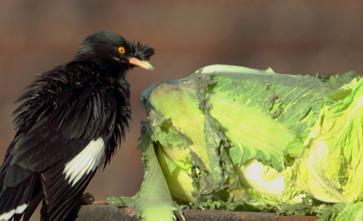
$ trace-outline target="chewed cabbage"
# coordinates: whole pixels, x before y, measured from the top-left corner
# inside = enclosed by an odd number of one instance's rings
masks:
[[[333,219],[344,220],[336,217],[361,217],[361,201],[363,201],[363,176],[359,175],[363,168],[363,79],[353,72],[327,76],[292,75],[275,73],[272,69],[260,70],[243,67],[226,65],[213,65],[205,67],[182,79],[154,84],[145,91],[142,100],[148,116],[143,128],[141,140],[147,140],[144,149],[146,162],[154,162],[157,166],[146,164],[145,172],[159,170],[159,178],[166,189],[151,188],[150,176],[146,181],[150,187],[150,191],[159,191],[166,201],[160,200],[153,203],[152,208],[164,208],[163,214],[175,207],[166,207],[171,200],[164,195],[168,192],[179,205],[187,205],[195,208],[264,211],[284,211],[288,214],[319,214],[320,205],[327,203],[344,203]],[[138,211],[152,213],[145,202]],[[148,186],[143,184],[141,193],[147,194]],[[148,220],[144,213],[143,217]]]

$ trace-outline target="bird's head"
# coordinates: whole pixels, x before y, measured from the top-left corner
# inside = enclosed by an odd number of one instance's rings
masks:
[[[85,60],[90,59],[101,63],[105,65],[110,65],[114,67],[118,67],[123,70],[135,67],[139,67],[148,70],[153,70],[153,66],[149,63],[149,59],[154,53],[154,49],[150,47],[139,42],[135,42],[137,43],[127,41],[126,39],[115,33],[109,32],[97,32],[83,39],[82,45],[77,54],[76,57],[77,60]]]

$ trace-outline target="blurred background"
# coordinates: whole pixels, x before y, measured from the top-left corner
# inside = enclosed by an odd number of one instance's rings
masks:
[[[138,99],[143,90],[152,83],[168,79],[180,78],[205,65],[216,63],[234,64],[262,68],[272,67],[275,71],[285,73],[334,73],[350,70],[363,71],[363,12],[363,2],[346,0],[314,1],[276,1],[246,0],[210,1],[179,1],[155,0],[151,1],[85,0],[65,0],[61,1],[31,0],[27,1],[15,0],[0,0],[0,157],[3,158],[6,149],[14,134],[11,122],[11,114],[15,107],[14,101],[38,73],[71,60],[81,41],[86,35],[99,30],[107,30],[116,32],[131,40],[138,40],[148,43],[156,49],[156,54],[151,60],[156,69],[153,73],[135,69],[127,76],[132,88],[133,122],[126,139],[108,168],[104,171],[99,171],[87,189],[99,199],[112,195],[132,195],[138,190],[143,174],[141,156],[137,148],[137,140],[139,136],[139,122],[146,117]]]

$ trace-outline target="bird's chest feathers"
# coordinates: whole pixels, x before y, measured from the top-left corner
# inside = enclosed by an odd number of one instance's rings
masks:
[[[73,186],[83,178],[89,174],[95,171],[101,162],[104,156],[105,150],[105,143],[102,138],[98,138],[93,140],[79,153],[74,157],[66,164],[63,172],[65,176],[69,183]]]

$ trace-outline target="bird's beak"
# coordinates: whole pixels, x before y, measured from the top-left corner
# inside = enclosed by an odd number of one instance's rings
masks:
[[[154,68],[148,61],[144,60],[140,60],[134,57],[130,57],[129,59],[129,63],[131,64],[147,70],[154,70]]]

